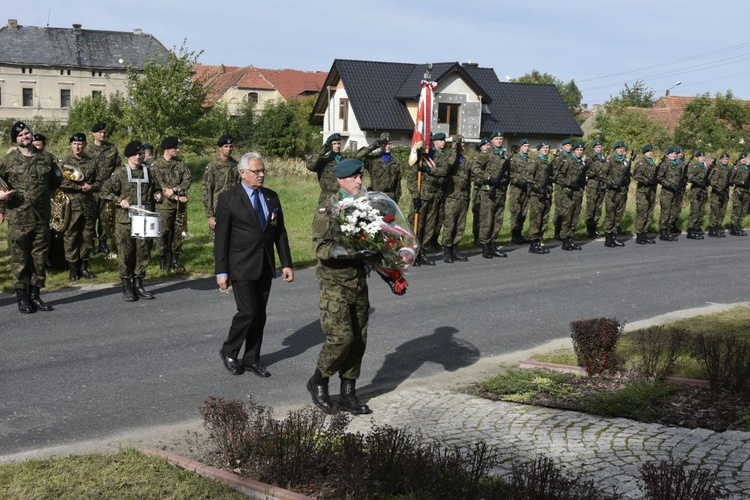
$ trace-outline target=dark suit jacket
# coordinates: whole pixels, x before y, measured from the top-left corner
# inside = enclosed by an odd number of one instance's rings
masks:
[[[219,196],[215,212],[216,222],[214,246],[215,266],[216,274],[228,273],[230,280],[257,280],[260,276],[265,262],[275,273],[274,245],[278,254],[282,267],[292,267],[292,260],[279,197],[276,192],[267,188],[261,188],[269,211],[264,230],[258,220],[249,197],[241,184],[222,192]]]

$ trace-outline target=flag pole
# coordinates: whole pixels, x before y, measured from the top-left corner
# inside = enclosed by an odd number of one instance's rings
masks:
[[[412,141],[412,156],[416,153],[417,177],[417,196],[421,198],[422,172],[419,168],[423,163],[423,158],[425,154],[429,154],[430,146],[432,110],[432,90],[436,84],[430,81],[431,75],[432,64],[428,63],[421,83],[420,98],[418,104],[417,115],[415,121],[415,129]],[[415,209],[413,225],[414,235],[419,238],[418,228],[419,224],[420,209]],[[422,144],[422,148],[415,152],[415,147],[421,138]]]

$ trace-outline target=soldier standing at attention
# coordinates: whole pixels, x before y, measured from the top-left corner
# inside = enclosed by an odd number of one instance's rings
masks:
[[[167,136],[161,141],[162,156],[153,163],[151,171],[154,181],[161,191],[161,201],[157,203],[157,210],[162,219],[162,232],[157,244],[157,251],[159,266],[162,271],[173,270],[177,272],[185,272],[185,268],[180,263],[180,256],[184,239],[184,222],[180,223],[179,214],[184,218],[187,211],[186,205],[188,201],[187,194],[192,180],[192,176],[188,168],[177,156],[179,152],[179,141],[177,137]]]
[[[147,143],[143,145],[144,151],[143,163],[148,166],[151,166],[155,160],[153,153],[153,149],[154,149],[153,145]]]
[[[669,233],[677,235],[681,234],[681,230],[678,226],[679,218],[682,211],[682,203],[684,198],[684,194],[687,186],[687,170],[689,166],[685,162],[685,157],[684,148],[681,146],[675,146],[677,153],[676,159],[678,163],[679,180],[674,203],[672,205],[673,213],[670,218],[673,222]]]
[[[710,177],[711,192],[710,197],[709,229],[708,234],[709,237],[726,237],[723,228],[723,221],[726,214],[733,171],[729,163],[729,154],[725,151],[719,158],[719,162],[713,170]]]
[[[444,218],[445,190],[449,173],[458,160],[458,154],[454,151],[450,153],[445,152],[446,136],[443,132],[433,135],[433,146],[430,151],[430,155],[434,163],[434,167],[430,169],[428,176],[423,176],[423,187],[428,177],[427,184],[429,188],[428,196],[431,200],[428,211],[426,211],[424,245],[436,249]]]
[[[318,155],[308,160],[306,166],[308,170],[317,174],[318,179],[321,190],[319,198],[319,204],[336,194],[338,191],[335,174],[335,166],[342,160],[341,149],[341,136],[337,132],[328,137],[322,149]]]
[[[53,308],[40,299],[40,289],[45,286],[46,276],[46,257],[49,246],[49,238],[52,194],[59,186],[62,179],[60,170],[52,155],[36,149],[32,143],[32,132],[25,123],[18,121],[11,126],[10,137],[15,147],[0,161],[0,177],[10,189],[4,190],[0,204],[0,224],[8,219],[8,245],[14,282],[13,287],[16,291],[18,308],[21,313],[33,313],[38,310],[51,311]]]
[[[589,238],[596,238],[603,235],[597,231],[597,226],[601,217],[603,204],[606,193],[606,188],[602,178],[602,170],[606,161],[602,151],[603,147],[601,142],[596,141],[593,146],[593,155],[587,160],[590,164],[586,174],[586,198],[585,221],[587,229],[587,234]]]
[[[370,177],[370,185],[369,190],[382,192],[393,200],[398,203],[402,193],[401,186],[401,169],[397,158],[392,155],[392,144],[389,133],[385,132],[372,145],[361,148],[356,154],[356,158],[362,160]]]
[[[480,203],[479,193],[482,186],[475,181],[472,194],[472,232],[474,244],[476,246],[480,246],[479,239],[480,209]],[[479,152],[472,162],[470,169],[473,179],[473,174],[477,160],[482,154],[486,154],[489,149],[489,139],[485,137],[480,140],[480,142],[478,146]]]
[[[564,215],[564,209],[561,204],[563,200],[562,188],[557,183],[558,173],[564,161],[568,160],[572,156],[571,152],[572,148],[572,139],[566,138],[561,143],[561,148],[552,160],[553,166],[554,196],[553,194],[555,213],[553,220],[554,232],[554,239],[562,241],[561,232],[562,222]]]
[[[658,179],[661,186],[660,199],[660,216],[659,220],[660,234],[659,239],[663,241],[677,241],[678,238],[671,233],[670,229],[674,223],[673,218],[675,214],[673,206],[677,201],[677,194],[679,189],[680,177],[680,169],[681,165],[677,158],[677,148],[672,146],[667,149],[666,157],[659,166],[659,174]]]
[[[552,178],[553,174],[549,156],[550,146],[548,142],[542,141],[537,146],[537,156],[529,165],[526,171],[526,177],[525,181],[528,187],[529,221],[529,235],[530,243],[529,252],[535,254],[549,254],[549,249],[543,246],[542,241],[548,221],[552,200]]]
[[[453,142],[453,148],[458,159],[450,168],[445,188],[445,215],[442,240],[443,252],[443,262],[450,263],[457,261],[469,261],[466,257],[458,253],[458,248],[464,234],[469,203],[471,180],[468,161],[463,155],[464,138],[458,134]]]
[[[234,139],[231,136],[226,134],[219,138],[217,145],[219,149],[219,156],[206,166],[202,182],[202,199],[205,209],[208,221],[209,233],[211,239],[213,240],[216,223],[215,216],[215,210],[218,199],[220,193],[239,184],[240,180],[239,172],[237,167],[238,163],[232,156]]]
[[[497,241],[503,222],[509,178],[509,162],[505,150],[502,146],[504,140],[502,132],[496,131],[491,134],[490,144],[486,152],[480,153],[474,161],[472,168],[472,178],[477,190],[475,205],[479,204],[478,221],[478,243],[482,248],[482,256],[487,259],[495,257],[508,257],[505,253],[499,250]]]
[[[63,165],[70,165],[76,167],[82,175],[82,179],[74,179],[63,166],[63,180],[60,188],[69,199],[70,213],[67,227],[64,232],[63,240],[66,260],[69,268],[69,280],[75,282],[81,277],[89,279],[96,277],[89,269],[89,259],[95,246],[96,238],[97,204],[93,194],[100,191],[102,182],[97,176],[98,172],[97,161],[85,153],[86,139],[85,134],[79,132],[70,137],[71,153],[63,159]]]
[[[361,195],[363,163],[356,159],[346,159],[336,165],[335,173],[340,191],[334,197],[326,199],[318,209],[313,222],[313,247],[318,260],[317,275],[320,291],[320,323],[325,336],[325,341],[320,353],[315,371],[307,384],[307,389],[310,393],[314,404],[324,412],[330,413],[335,409],[328,392],[329,378],[338,373],[341,381],[341,388],[337,406],[341,409],[357,415],[371,413],[370,408],[358,399],[355,390],[356,381],[360,375],[362,358],[366,349],[370,303],[368,294],[366,260],[371,256],[365,251],[356,252],[350,251],[343,255],[334,249],[339,245],[334,238],[338,230],[333,213],[334,206],[345,197],[355,197]]]
[[[113,175],[102,186],[101,194],[102,198],[112,201],[116,206],[115,238],[118,250],[119,272],[122,283],[123,300],[131,302],[141,299],[154,299],[153,295],[142,288],[149,261],[149,246],[147,240],[132,238],[131,233],[131,222],[128,209],[132,206],[152,211],[154,207],[154,201],[160,202],[163,196],[157,189],[149,167],[142,163],[143,151],[141,141],[132,141],[124,148],[124,155],[127,159],[126,165],[117,169]]]
[[[636,194],[636,214],[635,218],[636,240],[636,244],[651,244],[656,242],[647,236],[648,229],[652,222],[655,207],[656,191],[658,180],[657,175],[658,171],[657,166],[653,158],[653,147],[650,143],[642,147],[642,157],[633,164],[632,177],[637,183]]]
[[[688,220],[687,238],[690,239],[700,240],[704,239],[702,228],[702,223],[705,213],[705,207],[708,195],[707,190],[709,183],[708,179],[710,172],[709,168],[705,161],[705,157],[703,151],[695,151],[695,157],[696,161],[691,165],[688,166],[688,180],[691,184],[689,194],[689,200],[690,204]]]
[[[572,146],[573,153],[566,157],[559,166],[556,173],[556,184],[558,188],[560,216],[560,236],[562,240],[562,249],[567,251],[576,250],[581,250],[580,246],[575,244],[573,240],[580,215],[585,179],[585,174],[583,158],[584,144],[579,141]]]
[[[730,235],[737,236],[745,236],[747,235],[742,226],[742,220],[748,214],[748,210],[750,203],[750,166],[748,166],[748,158],[747,153],[742,152],[739,156],[738,162],[735,166],[732,182],[734,187],[732,200],[733,206],[730,222]]]
[[[519,149],[517,154],[513,155],[510,161],[510,185],[508,189],[509,206],[510,214],[510,227],[513,244],[524,244],[529,242],[522,235],[523,226],[528,206],[528,197],[526,180],[528,176],[528,171],[531,165],[532,161],[528,154],[530,146],[527,139],[522,139],[518,145]]]
[[[87,144],[87,154],[96,160],[98,168],[97,176],[103,184],[111,175],[122,162],[116,147],[113,143],[106,141],[107,132],[105,123],[99,122],[92,126],[93,143]],[[113,232],[114,228],[114,207],[108,202],[101,200],[99,193],[95,192],[94,197],[97,203],[98,217],[99,248],[94,248],[94,254],[98,250],[107,255],[110,251],[107,241],[110,237],[114,238]]]
[[[604,222],[605,240],[605,246],[610,248],[626,246],[615,238],[625,210],[630,182],[630,168],[628,159],[625,155],[627,147],[623,141],[617,141],[614,146],[614,153],[607,162],[603,170],[603,176],[606,180],[607,192],[605,203],[606,213]]]

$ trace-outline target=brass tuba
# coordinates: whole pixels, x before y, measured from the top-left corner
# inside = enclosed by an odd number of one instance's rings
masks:
[[[78,182],[83,180],[84,176],[80,169],[72,165],[64,164],[62,166],[62,172],[63,178],[69,181]]]
[[[58,233],[63,233],[67,228],[69,224],[71,211],[70,204],[70,198],[59,188],[51,199],[51,209],[50,228]]]

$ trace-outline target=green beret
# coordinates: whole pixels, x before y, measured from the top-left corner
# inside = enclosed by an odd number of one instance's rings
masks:
[[[494,131],[493,131],[490,137],[490,139],[497,137],[503,137],[503,132],[498,130]]]
[[[614,149],[622,148],[626,148],[624,141],[617,141],[614,145]]]
[[[143,145],[143,149],[144,151],[148,150],[153,152],[154,147],[152,144],[146,143],[144,144]]]
[[[570,138],[565,138],[561,143],[561,145],[565,145],[572,144],[572,139]]]
[[[433,141],[438,140],[446,140],[446,134],[441,132],[433,135],[432,138]]]
[[[742,154],[741,152],[738,158],[740,159],[745,158],[749,155],[747,153],[743,152]]]
[[[529,143],[528,139],[524,138],[518,141],[518,145],[519,147]]]
[[[723,152],[720,156],[719,158],[729,158],[730,155],[726,152]]]
[[[685,149],[681,146],[675,146],[676,152],[679,153],[683,152],[684,150]]]
[[[537,147],[537,151],[538,150],[545,146],[547,146],[550,144],[546,141],[542,141],[538,143],[536,149]]]
[[[364,169],[364,165],[362,161],[357,159],[345,159],[338,163],[335,168],[335,174],[337,178],[345,178],[350,177],[356,174],[362,173]]]
[[[704,152],[699,150],[695,152],[695,158],[705,156]]]
[[[329,144],[335,141],[341,141],[341,135],[338,133],[334,133],[327,138],[326,143]]]
[[[592,147],[601,146],[604,144],[600,141],[595,141],[592,146]]]
[[[585,144],[582,142],[575,142],[573,145],[573,149],[577,149],[579,148],[583,149],[585,148]]]
[[[484,145],[489,143],[489,138],[485,137],[484,137],[480,139],[479,145],[480,147]]]
[[[645,154],[647,152],[653,151],[653,145],[649,144],[643,146],[641,151]]]

